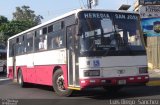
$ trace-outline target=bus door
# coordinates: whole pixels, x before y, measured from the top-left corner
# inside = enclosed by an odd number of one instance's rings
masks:
[[[78,59],[78,52],[77,54],[78,50],[78,43],[77,38],[78,38],[76,34],[76,25],[72,25],[72,26],[67,27],[67,49],[68,65],[68,80],[69,86],[75,86],[73,87],[79,86],[79,74]]]
[[[17,78],[16,67],[16,44],[14,44],[12,45],[12,49],[13,53],[12,51],[13,57],[12,61],[14,62],[12,62],[13,66],[13,79],[16,79]]]

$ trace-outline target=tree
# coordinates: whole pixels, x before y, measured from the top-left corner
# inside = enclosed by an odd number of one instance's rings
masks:
[[[8,20],[6,17],[2,16],[0,16],[0,43],[6,44],[8,38],[23,31],[28,29],[32,27],[41,23],[41,19],[42,19],[44,18],[40,15],[35,15],[34,11],[29,9],[31,8],[28,6],[23,6],[21,7],[16,7],[16,12],[13,13],[13,20],[9,21]]]
[[[4,29],[5,25],[9,22],[7,18],[4,16],[0,16],[0,44],[6,44],[6,41],[8,37],[6,37],[8,36],[4,34]]]
[[[10,37],[16,34],[28,29],[33,26],[33,23],[32,22],[24,21],[12,21],[14,20],[11,21],[6,24],[1,25],[0,28],[0,32],[4,33],[3,34],[8,36],[9,37]]]
[[[2,33],[4,32],[0,32],[0,46],[3,42],[3,44],[6,44],[6,39],[4,34]]]
[[[29,8],[31,7],[27,6],[23,5],[25,6],[20,7],[16,7],[16,12],[13,13],[13,20],[18,21],[24,21],[33,22],[33,24],[32,22],[33,26],[37,25],[41,23],[41,19],[42,19],[44,18],[40,15],[36,15],[34,11]]]
[[[3,24],[8,22],[8,19],[6,17],[2,16],[0,16],[0,26]]]

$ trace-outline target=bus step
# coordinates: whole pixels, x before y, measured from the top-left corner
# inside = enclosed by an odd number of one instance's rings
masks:
[[[79,87],[73,87],[69,86],[68,89],[77,90],[81,90],[81,88]]]

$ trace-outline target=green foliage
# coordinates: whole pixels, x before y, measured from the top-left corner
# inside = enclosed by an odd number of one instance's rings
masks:
[[[27,6],[23,5],[25,6],[20,7],[16,7],[16,12],[13,13],[13,20],[22,21],[26,21],[33,22],[34,25],[37,25],[41,23],[41,19],[42,19],[44,18],[40,15],[36,16],[34,11],[29,8],[31,7]]]
[[[5,36],[3,32],[0,32],[0,45],[3,44],[7,45],[6,44],[7,40],[7,36]]]
[[[0,44],[6,44],[6,42],[8,38],[8,36],[4,34],[4,30],[7,23],[8,25],[8,21],[9,22],[7,18],[3,16],[0,16]]]
[[[29,21],[11,21],[8,23],[4,24],[0,26],[0,32],[2,32],[6,35],[10,37],[25,30],[26,30],[31,27],[34,26],[33,22]]]
[[[2,43],[6,44],[7,39],[12,36],[21,32],[28,29],[41,23],[41,19],[42,19],[44,18],[40,15],[36,15],[33,10],[31,10],[29,6],[24,6],[20,7],[16,7],[16,12],[13,13],[13,20],[9,21],[8,20],[6,17],[2,16],[0,16],[0,43]]]
[[[2,16],[0,16],[0,26],[3,24],[8,22],[8,19],[6,17]]]

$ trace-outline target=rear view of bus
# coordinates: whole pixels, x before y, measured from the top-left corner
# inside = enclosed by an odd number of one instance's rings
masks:
[[[149,78],[147,68],[147,60],[145,48],[142,42],[142,34],[140,29],[139,18],[139,14],[127,13],[116,12],[88,11],[84,11],[79,13],[78,18],[79,16],[79,30],[78,34],[80,37],[80,50],[79,65],[80,83],[80,87],[83,88],[89,87],[102,86],[106,89],[120,89],[121,86],[130,85],[138,85],[136,84],[142,85],[148,82]]]

